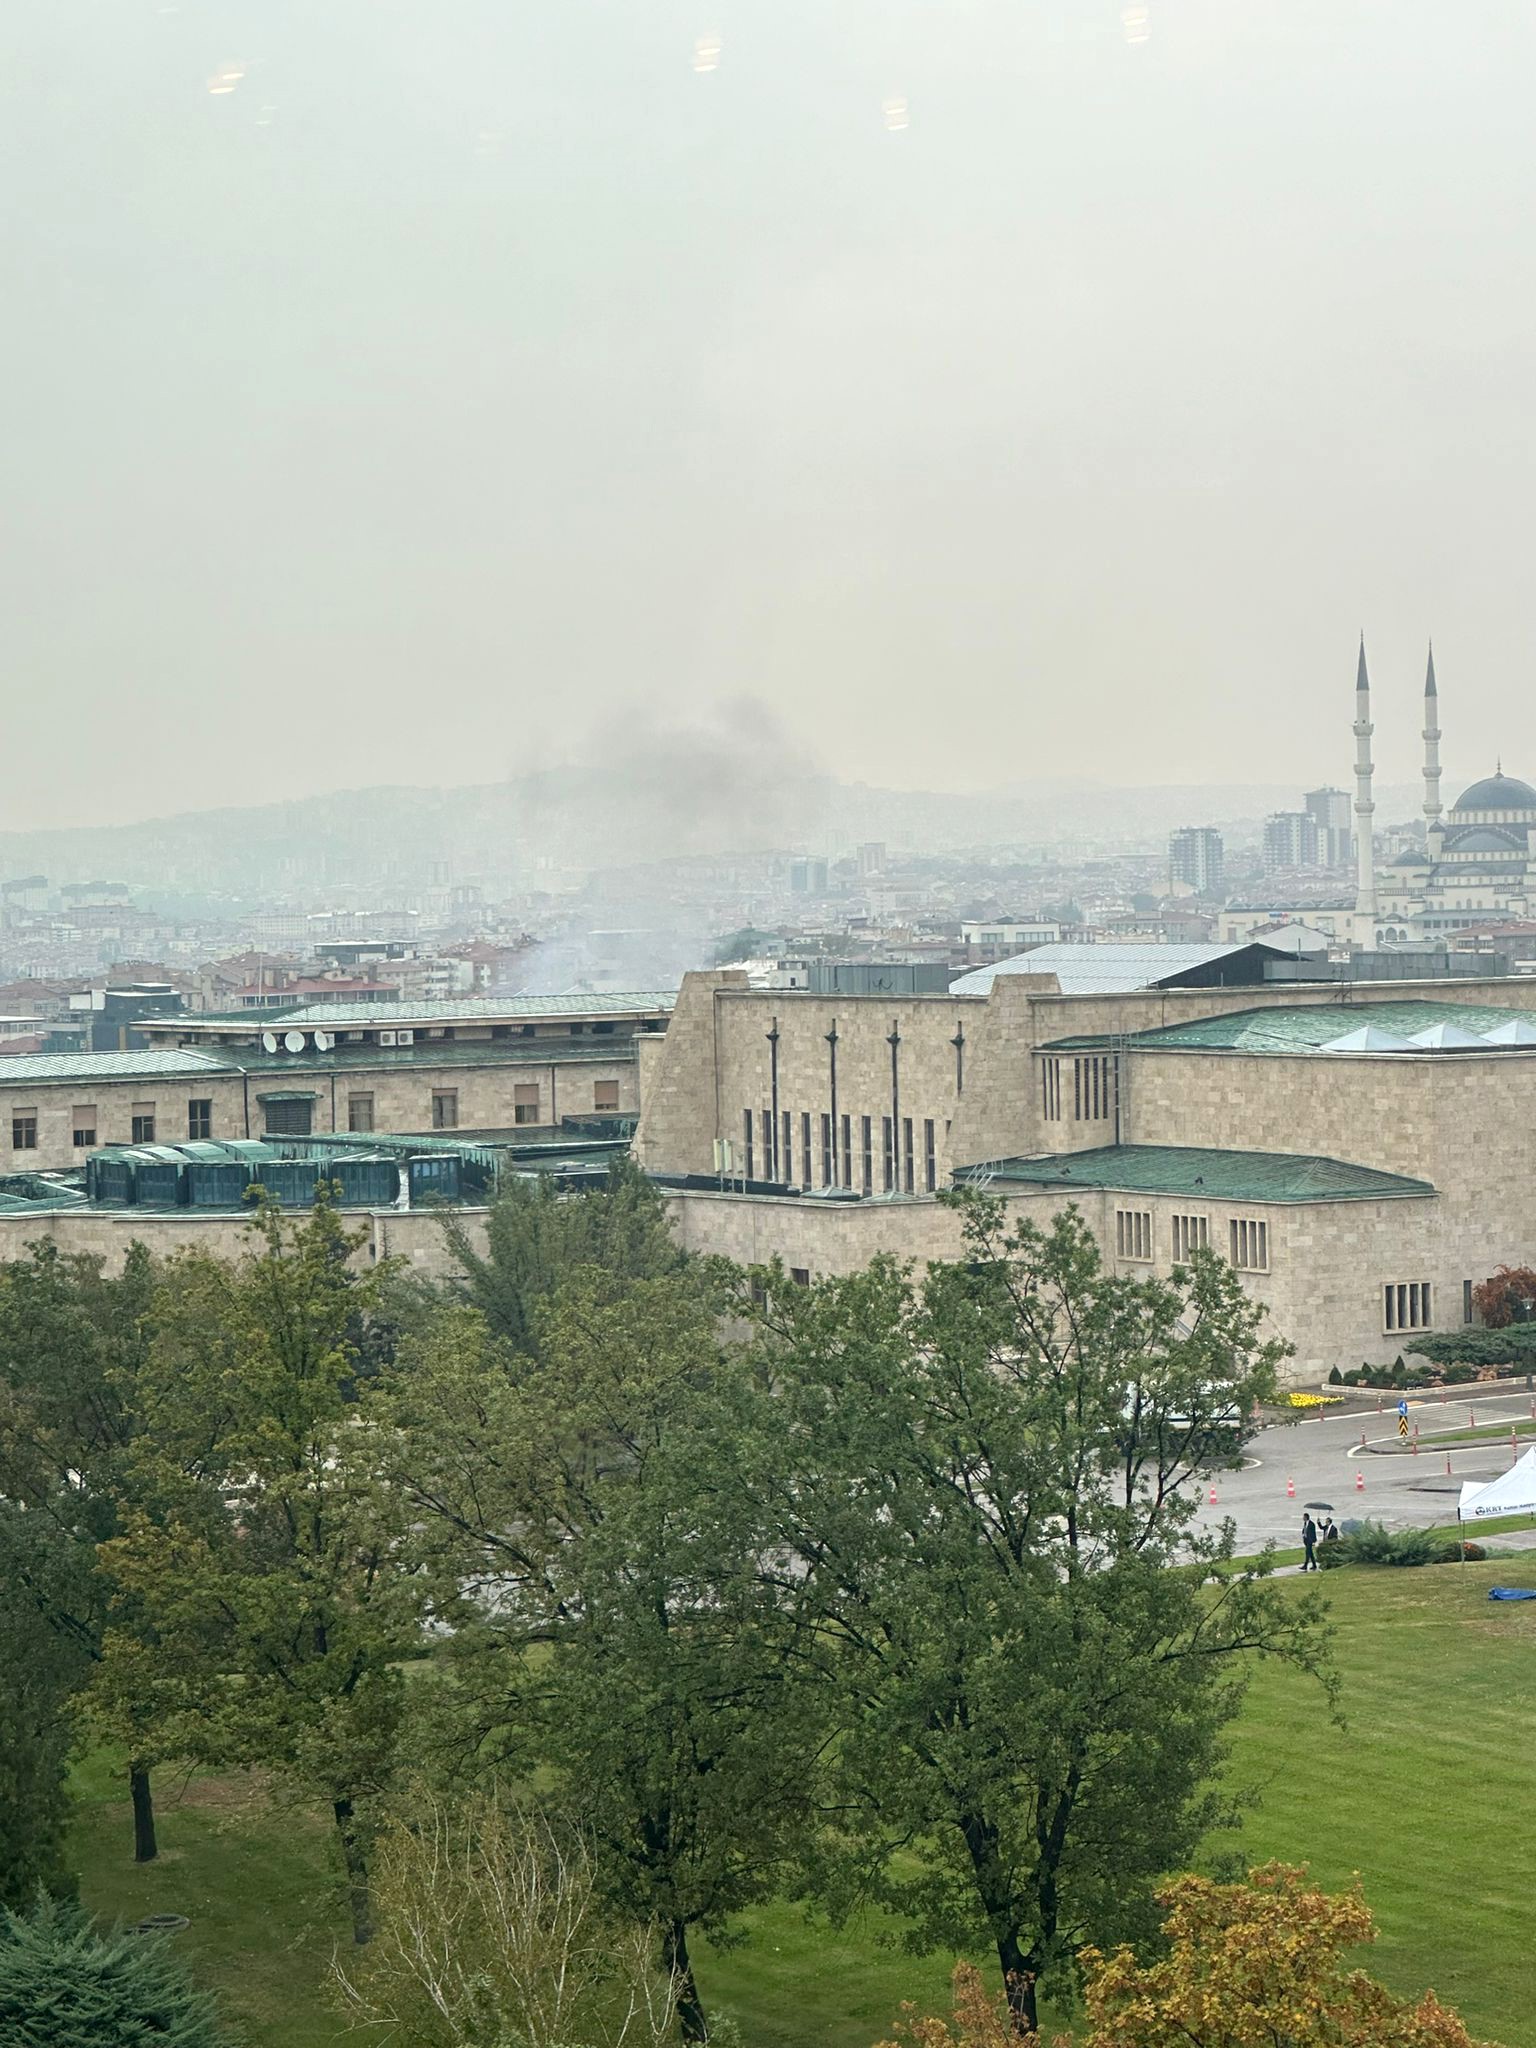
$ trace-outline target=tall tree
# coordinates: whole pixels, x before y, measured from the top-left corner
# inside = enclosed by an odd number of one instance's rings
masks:
[[[142,1243],[130,1245],[121,1274],[109,1278],[99,1257],[64,1253],[46,1239],[29,1246],[25,1257],[0,1268],[0,1493],[52,1530],[56,1544],[78,1552],[72,1567],[33,1585],[40,1615],[99,1667],[107,1608],[115,1593],[97,1547],[118,1532],[135,1485],[131,1448],[138,1429],[138,1378],[145,1357],[155,1280],[151,1258]],[[99,1686],[94,1693],[97,1716],[127,1749],[136,1861],[150,1861],[157,1852],[147,1730],[132,1694],[112,1698]],[[132,1602],[120,1599],[116,1627],[124,1636],[134,1623]],[[11,1572],[25,1573],[25,1558],[16,1559]]]
[[[835,1908],[868,1891],[905,1917],[914,1947],[993,1945],[1020,2030],[1035,2028],[1037,1981],[1066,1973],[1082,1944],[1137,1935],[1153,1924],[1153,1886],[1226,1811],[1213,1785],[1252,1655],[1277,1654],[1319,1671],[1323,1654],[1316,1603],[1280,1599],[1260,1571],[1231,1568],[1231,1536],[1197,1536],[1190,1479],[1198,1466],[1237,1457],[1240,1419],[1272,1383],[1276,1355],[1232,1272],[1207,1256],[1165,1282],[1124,1280],[1106,1273],[1077,1213],[1010,1230],[997,1202],[963,1200],[968,1259],[932,1268],[921,1283],[889,1263],[806,1290],[770,1285],[759,1419],[739,1429],[741,1490],[755,1494],[773,1534],[783,1600],[812,1605],[845,1718],[826,1796],[845,1823],[826,1843],[822,1886]]]
[[[55,1615],[93,1605],[91,1553],[47,1521],[8,1499],[0,1499],[0,1906],[19,1908],[29,1904],[40,1889],[58,1895],[74,1890],[64,1847],[70,1812],[65,1775],[80,1693],[91,1672],[91,1646],[58,1626]]]
[[[142,1432],[133,1448],[141,1502],[105,1551],[116,1578],[155,1634],[154,1659],[143,1656],[142,1631],[108,1629],[105,1663],[122,1688],[147,1701],[166,1748],[217,1766],[259,1766],[330,1807],[345,1870],[356,1940],[370,1934],[365,1803],[392,1778],[402,1702],[401,1660],[420,1648],[418,1588],[405,1503],[384,1476],[385,1447],[375,1426],[377,1378],[361,1370],[368,1317],[381,1283],[379,1268],[357,1271],[348,1263],[361,1242],[324,1199],[297,1223],[267,1204],[252,1219],[253,1252],[234,1264],[194,1251],[169,1262],[158,1293],[151,1350],[140,1377]]]
[[[530,1356],[500,1347],[466,1309],[400,1375],[400,1440],[411,1452],[399,1476],[417,1518],[440,1538],[439,1581],[454,1630],[445,1705],[472,1762],[543,1767],[589,1833],[602,1895],[632,1923],[657,1929],[685,2037],[703,2039],[707,2026],[689,1949],[695,1930],[724,1933],[737,1912],[775,1887],[804,1830],[821,1722],[807,1668],[785,1654],[782,1604],[758,1571],[758,1532],[741,1495],[721,1486],[721,1441],[740,1411],[729,1390],[741,1362],[721,1345],[712,1294],[690,1267],[635,1281],[582,1264],[542,1304]]]
[[[684,1262],[656,1188],[630,1160],[619,1157],[600,1186],[571,1193],[559,1189],[551,1176],[515,1176],[507,1181],[488,1214],[485,1251],[477,1250],[459,1218],[449,1214],[444,1227],[474,1305],[482,1312],[491,1333],[520,1352],[537,1352],[541,1306],[581,1266],[591,1266],[623,1280],[640,1280],[678,1271]]]

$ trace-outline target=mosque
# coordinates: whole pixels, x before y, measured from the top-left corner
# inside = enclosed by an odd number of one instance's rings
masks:
[[[1423,705],[1425,849],[1404,851],[1377,874],[1373,838],[1370,689],[1362,637],[1356,680],[1356,765],[1355,834],[1358,868],[1355,926],[1355,943],[1366,947],[1442,940],[1447,933],[1472,925],[1527,918],[1536,899],[1536,789],[1498,769],[1465,790],[1447,816],[1440,799],[1438,696],[1432,648],[1428,658]]]

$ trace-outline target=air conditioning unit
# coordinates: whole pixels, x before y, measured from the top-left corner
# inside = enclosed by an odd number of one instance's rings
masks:
[[[381,1030],[379,1036],[379,1042],[381,1046],[394,1046],[397,1042],[397,1033],[393,1030]]]
[[[415,1033],[413,1028],[404,1028],[398,1030],[395,1035],[396,1041],[399,1045],[413,1045]]]

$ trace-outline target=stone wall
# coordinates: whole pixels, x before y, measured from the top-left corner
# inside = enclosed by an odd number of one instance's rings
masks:
[[[108,1272],[120,1271],[130,1243],[141,1241],[159,1258],[193,1246],[222,1258],[238,1257],[251,1248],[249,1218],[237,1212],[143,1211],[131,1208],[123,1210],[61,1210],[41,1214],[0,1212],[0,1263],[23,1257],[28,1243],[40,1240],[54,1241],[66,1252],[100,1256]],[[431,1212],[392,1210],[344,1213],[348,1228],[366,1228],[366,1238],[356,1257],[359,1264],[394,1255],[425,1275],[440,1278],[453,1270],[440,1218]],[[464,1222],[473,1243],[484,1243],[486,1210],[460,1209],[453,1213]]]

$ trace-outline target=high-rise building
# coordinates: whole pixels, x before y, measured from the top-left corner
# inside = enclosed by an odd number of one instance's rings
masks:
[[[1265,824],[1263,838],[1263,862],[1266,873],[1317,867],[1320,863],[1320,840],[1317,820],[1309,810],[1273,813]]]
[[[792,893],[825,896],[828,886],[828,860],[818,857],[798,857],[789,863],[789,886]]]
[[[1318,831],[1318,854],[1322,864],[1331,867],[1347,867],[1353,861],[1353,841],[1351,829],[1352,800],[1348,792],[1332,787],[1325,787],[1307,793],[1304,800],[1306,810],[1315,820]]]
[[[1222,891],[1224,876],[1224,845],[1221,833],[1213,828],[1186,827],[1173,832],[1169,844],[1170,881],[1172,889],[1186,887],[1198,894],[1218,894]]]

